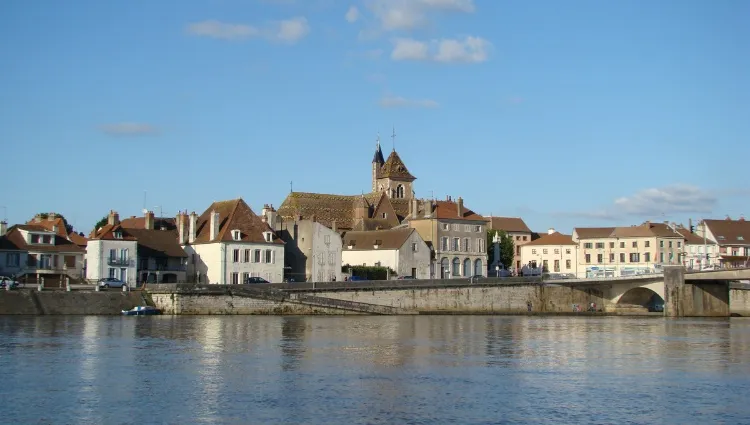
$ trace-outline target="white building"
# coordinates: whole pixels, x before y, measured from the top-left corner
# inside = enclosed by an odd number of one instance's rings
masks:
[[[523,265],[532,268],[542,268],[544,273],[578,274],[578,243],[574,242],[571,235],[565,235],[555,231],[554,229],[549,229],[548,233],[535,240],[520,246],[521,252],[521,257],[526,264]]]
[[[709,260],[711,265],[719,265],[725,268],[747,267],[750,266],[750,222],[746,221],[744,217],[734,220],[727,216],[726,219],[721,220],[709,219],[702,220],[696,228],[696,233],[701,239],[705,233],[706,238],[716,242],[716,250],[714,255],[709,252]]]
[[[431,254],[429,248],[416,229],[408,228],[401,228],[397,229],[368,231],[351,231],[343,234],[344,246],[342,253],[342,264],[387,267],[395,271],[398,276],[409,276],[419,279],[430,279],[430,264]]]
[[[187,243],[183,247],[190,258],[189,263],[190,267],[189,274],[194,274],[197,281],[201,283],[228,284],[238,284],[243,282],[249,277],[260,277],[274,283],[283,281],[284,253],[284,242],[276,235],[264,219],[255,214],[241,198],[227,201],[214,202],[199,218],[193,212],[188,219]]]
[[[688,269],[700,269],[712,266],[718,266],[720,262],[718,254],[719,250],[719,245],[713,240],[708,237],[704,238],[693,233],[683,227],[678,227],[677,231],[684,237],[684,241],[682,254],[682,264]]]

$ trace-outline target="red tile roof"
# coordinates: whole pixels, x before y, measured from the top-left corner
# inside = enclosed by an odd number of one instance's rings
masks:
[[[555,232],[551,234],[543,234],[537,239],[528,243],[527,243],[522,246],[539,246],[546,245],[544,246],[555,245],[579,245],[573,241],[571,235],[565,235],[558,232]]]
[[[210,243],[218,241],[222,241],[229,242],[233,241],[231,231],[234,230],[240,230],[240,241],[244,242],[265,243],[263,232],[273,231],[267,223],[263,222],[242,199],[234,199],[225,201],[215,202],[197,218],[196,238],[195,243]],[[210,221],[211,213],[215,211],[219,213],[219,224],[218,237],[214,240],[210,240]],[[283,241],[274,234],[273,237],[273,243],[283,244]]]
[[[487,217],[488,225],[488,230],[501,230],[506,232],[533,233],[522,219],[518,217],[491,217]]]
[[[719,245],[746,245],[750,244],[750,222],[743,220],[745,219],[735,220],[718,220],[708,219],[704,221],[707,227],[716,238]]]
[[[84,253],[85,250],[64,237],[57,234],[53,234],[54,240],[54,244],[27,244],[21,230],[33,231],[53,233],[41,226],[25,225],[17,225],[10,228],[5,236],[10,242],[21,250],[40,252],[53,252],[76,253]]]

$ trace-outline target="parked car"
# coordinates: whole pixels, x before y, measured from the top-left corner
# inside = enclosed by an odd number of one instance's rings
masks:
[[[8,285],[9,284],[11,289],[15,289],[19,287],[19,283],[13,279],[9,277],[4,276],[0,276],[0,289],[6,289],[6,285]]]
[[[127,289],[127,284],[123,281],[119,279],[113,278],[103,278],[98,281],[98,286],[105,289],[110,288],[121,288],[126,287]]]
[[[270,283],[270,282],[260,277],[249,277],[245,280],[244,284],[261,284]]]

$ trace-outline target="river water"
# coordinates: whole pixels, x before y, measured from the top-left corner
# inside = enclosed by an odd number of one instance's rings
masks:
[[[0,317],[0,424],[8,424],[398,424],[750,424],[750,318],[713,320],[601,317],[525,317],[471,316],[361,317],[164,316],[150,317],[7,317]]]

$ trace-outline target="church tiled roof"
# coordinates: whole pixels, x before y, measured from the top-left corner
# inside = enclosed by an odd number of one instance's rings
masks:
[[[393,150],[383,165],[378,178],[388,178],[402,180],[412,181],[416,179],[408,170],[396,151]]]

